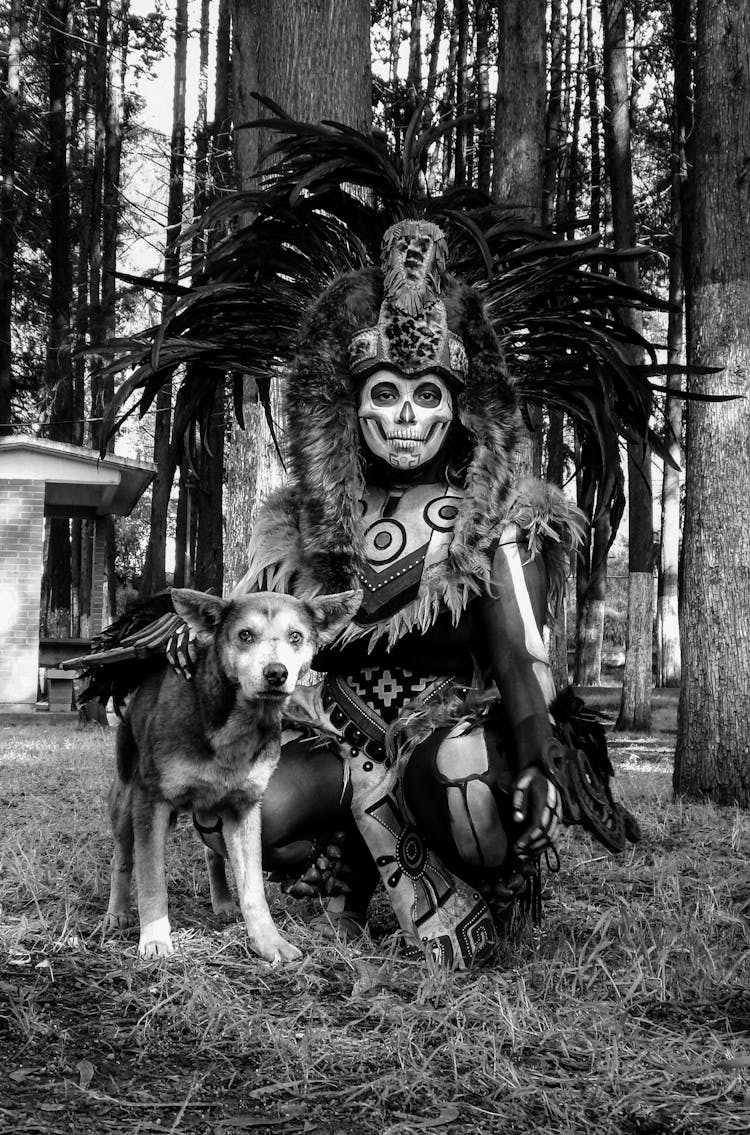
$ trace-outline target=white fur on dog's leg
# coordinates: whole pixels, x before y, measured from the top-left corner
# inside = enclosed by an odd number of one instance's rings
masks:
[[[174,951],[171,939],[171,929],[168,917],[164,916],[144,925],[141,930],[138,951],[140,956],[147,958],[153,958],[172,955]]]
[[[173,953],[168,915],[168,900],[165,869],[165,846],[171,811],[170,805],[165,800],[151,801],[139,785],[135,785],[133,791],[134,841],[134,855],[140,930],[139,955],[148,958],[167,956]]]
[[[260,956],[273,965],[298,959],[303,953],[280,934],[273,921],[266,900],[261,863],[260,806],[255,804],[239,822],[224,820],[224,836],[237,887],[242,912],[251,945]]]

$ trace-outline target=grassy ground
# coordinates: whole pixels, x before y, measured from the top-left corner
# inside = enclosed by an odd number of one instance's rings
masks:
[[[211,915],[200,847],[183,820],[171,842],[169,874],[178,953],[166,962],[142,963],[135,956],[136,931],[102,944],[99,931],[106,901],[109,842],[103,798],[113,762],[113,735],[61,726],[0,726],[0,1133],[288,1132],[292,1135],[409,1135],[413,1132],[634,1135],[748,1135],[750,1121],[750,815],[671,801],[672,716],[665,708],[653,738],[617,738],[613,746],[619,790],[644,825],[644,842],[617,858],[568,831],[561,847],[562,870],[546,879],[545,921],[505,944],[494,967],[464,975],[443,974],[399,959],[389,936],[396,927],[382,899],[374,910],[374,938],[356,947],[326,943],[306,928],[300,907],[270,888],[275,914],[306,957],[279,972],[264,965],[246,950],[241,926],[222,927]]]

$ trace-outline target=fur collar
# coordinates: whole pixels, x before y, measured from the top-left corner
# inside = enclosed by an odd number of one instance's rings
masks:
[[[388,618],[367,627],[351,622],[339,642],[368,637],[370,646],[385,636],[390,646],[408,631],[428,628],[442,610],[448,610],[456,623],[470,598],[483,592],[490,568],[491,548],[508,524],[517,524],[524,536],[530,557],[542,556],[550,579],[550,610],[554,614],[568,572],[570,548],[581,540],[585,521],[582,514],[555,486],[527,477],[507,493],[505,507],[486,528],[487,549],[471,551],[454,547],[461,534],[454,535],[448,560],[425,573],[417,597]],[[248,571],[235,589],[239,593],[251,589],[290,592],[306,599],[325,592],[325,585],[318,576],[319,549],[311,549],[303,531],[308,512],[294,486],[278,490],[264,505],[257,518],[250,546]],[[359,533],[354,533],[352,563],[363,557]]]

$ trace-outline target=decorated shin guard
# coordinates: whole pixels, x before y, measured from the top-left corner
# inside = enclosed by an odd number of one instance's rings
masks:
[[[498,936],[489,908],[478,892],[452,874],[428,846],[413,823],[404,800],[402,786],[403,758],[391,767],[375,762],[355,749],[348,761],[351,773],[352,811],[358,827],[377,865],[401,928],[409,944],[446,968],[462,969],[487,962],[494,954]]]

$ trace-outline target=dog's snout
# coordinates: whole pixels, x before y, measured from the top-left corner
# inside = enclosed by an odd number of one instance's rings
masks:
[[[288,677],[288,670],[282,663],[269,663],[264,667],[263,674],[264,678],[270,687],[280,687],[285,683]]]

